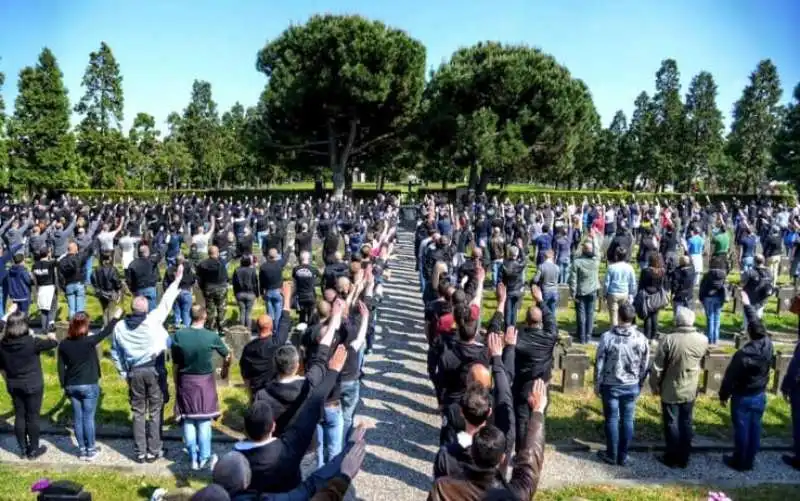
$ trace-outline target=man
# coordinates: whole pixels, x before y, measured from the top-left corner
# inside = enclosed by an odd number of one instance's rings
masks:
[[[319,277],[319,271],[311,263],[311,252],[305,251],[300,253],[300,264],[293,269],[292,276],[294,282],[295,298],[297,302],[300,323],[309,323],[316,301],[316,292],[315,288]]]
[[[545,252],[545,259],[543,263],[537,267],[537,271],[533,281],[541,290],[544,303],[551,312],[556,312],[559,303],[558,280],[560,270],[553,260],[554,255],[552,249]]]
[[[77,220],[74,216],[72,220],[65,228],[62,220],[56,221],[54,229],[50,234],[50,240],[53,251],[53,256],[60,259],[64,254],[68,252],[68,248],[69,238],[72,236]]]
[[[27,315],[31,301],[31,290],[33,283],[33,278],[24,263],[25,258],[21,251],[13,256],[14,264],[10,267],[2,285],[3,292],[11,301],[17,305],[17,309]],[[15,247],[23,245],[21,244],[15,244]]]
[[[312,440],[314,431],[323,409],[322,402],[335,383],[347,356],[343,346],[335,352],[328,365],[328,372],[319,387],[312,391],[297,411],[295,418],[280,437],[273,437],[275,423],[270,404],[264,400],[256,401],[245,413],[244,424],[247,440],[237,443],[234,448],[246,457],[253,473],[249,489],[262,493],[278,493],[293,490],[301,481],[300,464]]]
[[[80,252],[89,249],[87,253],[87,259],[85,265],[85,285],[87,286],[91,285],[90,280],[92,274],[93,264],[94,245],[95,245],[94,237],[100,222],[100,218],[99,216],[93,221],[92,221],[88,229],[82,226],[78,228],[75,240],[78,246]]]
[[[634,324],[636,314],[633,306],[626,302],[619,307],[619,323],[603,334],[597,349],[595,369],[595,394],[602,398],[605,424],[606,451],[598,451],[598,457],[606,463],[628,466],[628,448],[633,435],[635,409],[641,386],[647,373],[649,354],[649,345],[647,340]]]
[[[428,496],[428,501],[480,501],[488,499],[506,500],[510,499],[521,500],[532,499],[537,489],[544,458],[544,420],[543,411],[547,404],[546,387],[543,381],[537,379],[528,400],[532,411],[524,446],[515,459],[510,481],[506,482],[500,468],[505,462],[505,437],[499,429],[493,426],[484,426],[476,434],[470,447],[470,453],[473,464],[466,467],[464,476],[446,476],[436,480]]]
[[[288,308],[282,312],[276,331],[274,329],[275,324],[270,316],[262,315],[257,319],[258,337],[247,344],[243,349],[240,361],[241,375],[253,396],[276,376],[274,357],[278,348],[286,344],[289,334],[291,321],[290,312]],[[282,294],[283,298],[282,304],[289,308],[291,293],[291,282],[283,282]]]
[[[70,320],[77,312],[85,311],[85,265],[88,255],[89,249],[85,249],[83,252],[79,253],[77,244],[74,242],[70,242],[67,247],[67,255],[61,258],[58,267],[60,278],[60,283],[63,284],[68,305],[68,314]]]
[[[458,433],[455,441],[442,445],[439,450],[434,461],[434,479],[445,476],[463,474],[463,465],[472,463],[470,450],[475,434],[486,425],[492,412],[492,404],[489,389],[480,384],[473,383],[469,385],[459,401],[459,411],[464,422],[466,428]]]
[[[280,325],[281,317],[284,306],[284,303],[281,289],[283,281],[283,272],[286,262],[285,258],[280,256],[277,249],[272,248],[267,251],[267,259],[261,265],[259,269],[259,280],[261,291],[261,295],[266,303],[267,311],[274,324]]]
[[[773,287],[773,277],[769,270],[765,265],[765,260],[764,256],[760,254],[756,254],[754,258],[754,267],[746,270],[741,273],[740,287],[748,296],[756,315],[760,319],[763,315],[765,305],[772,293]],[[746,314],[743,318],[743,329],[746,333],[749,320]]]
[[[161,420],[164,401],[163,386],[166,373],[163,363],[164,355],[168,344],[169,336],[163,325],[178,294],[180,281],[183,275],[183,268],[179,267],[176,273],[176,278],[164,293],[161,301],[156,308],[148,313],[148,299],[141,296],[134,297],[132,304],[132,313],[123,321],[116,324],[112,339],[111,357],[120,375],[128,382],[131,406],[133,414],[133,430],[136,460],[140,462],[154,462],[163,456],[161,436]]]
[[[147,298],[149,311],[155,309],[157,302],[157,294],[156,285],[159,280],[159,273],[158,266],[160,259],[160,254],[156,253],[151,255],[149,245],[143,244],[138,247],[138,258],[134,259],[125,271],[127,283],[130,291],[136,296],[141,296]]]
[[[624,248],[618,247],[615,253],[614,262],[608,267],[605,278],[605,291],[610,317],[611,327],[618,325],[618,312],[621,306],[626,303],[631,303],[637,290],[635,273],[632,267],[627,261],[627,255]]]
[[[197,264],[196,273],[199,285],[205,299],[208,316],[207,321],[207,328],[222,332],[226,312],[227,302],[228,277],[225,264],[220,258],[220,252],[218,246],[210,246],[208,253],[208,258]]]
[[[114,240],[123,227],[125,222],[125,218],[120,218],[117,228],[112,231],[110,224],[103,224],[100,232],[97,236],[97,239],[100,253],[114,253]]]
[[[793,455],[784,455],[782,458],[785,463],[796,470],[800,471],[800,343],[798,343],[795,348],[793,356],[781,385],[781,393],[790,403],[791,407],[793,438],[794,444]]]
[[[581,255],[573,260],[569,278],[569,285],[570,295],[575,301],[577,331],[576,335],[580,343],[587,344],[592,336],[594,329],[595,304],[599,287],[599,271],[600,255],[595,251],[599,248],[600,240],[598,234],[592,230],[591,239],[583,244]]]
[[[702,359],[708,347],[708,338],[694,328],[695,314],[690,308],[678,307],[674,317],[676,330],[662,336],[655,354],[650,381],[654,394],[660,394],[666,446],[665,453],[657,459],[670,468],[684,468],[688,466],[691,449],[693,430],[692,425],[694,404],[696,397]]]
[[[193,302],[193,288],[196,278],[191,266],[187,262],[183,254],[178,254],[174,260],[175,264],[168,267],[165,273],[163,284],[165,290],[175,279],[178,266],[183,266],[184,272],[179,287],[179,293],[173,306],[173,321],[176,329],[187,327],[191,324],[191,310]]]
[[[217,461],[217,455],[212,453],[211,440],[211,421],[220,414],[213,362],[214,351],[224,359],[224,365],[229,366],[231,359],[230,351],[217,333],[204,328],[207,314],[204,307],[196,305],[191,308],[191,326],[177,331],[174,336],[171,348],[175,377],[176,399],[178,416],[183,428],[184,444],[190,456],[192,470],[196,471],[207,467],[212,471]]]

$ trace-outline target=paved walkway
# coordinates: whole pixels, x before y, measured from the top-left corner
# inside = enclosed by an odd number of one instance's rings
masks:
[[[400,230],[396,261],[392,261],[392,277],[378,318],[383,331],[378,335],[373,353],[367,358],[358,419],[365,421],[373,427],[367,434],[368,452],[362,471],[355,481],[355,498],[367,501],[405,501],[424,499],[431,484],[433,459],[438,445],[439,418],[432,389],[426,374],[423,312],[414,265],[412,233]],[[763,483],[800,483],[800,473],[783,466],[778,452],[760,453],[756,469],[747,474],[734,473],[722,464],[720,452],[695,454],[689,469],[673,471],[656,462],[651,453],[632,453],[632,467],[620,468],[599,463],[590,452],[560,451],[549,447],[545,456],[545,464],[540,489],[550,489],[572,484],[658,484],[688,482],[726,488]],[[179,442],[169,442],[171,460],[163,460],[151,465],[140,465],[131,461],[132,441],[128,439],[100,441],[104,449],[101,457],[92,467],[104,468],[113,467],[132,472],[158,474],[169,473],[186,474],[186,465]],[[44,440],[51,448],[40,466],[46,468],[82,464],[75,457],[71,437],[48,435]],[[12,435],[0,435],[0,461],[22,462],[14,455],[15,443]],[[215,448],[219,454],[230,450],[230,444],[216,444]]]

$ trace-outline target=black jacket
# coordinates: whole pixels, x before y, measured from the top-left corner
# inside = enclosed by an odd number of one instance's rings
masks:
[[[131,262],[126,271],[126,280],[131,292],[135,294],[138,290],[146,288],[155,287],[159,280],[158,264],[160,259],[159,253],[155,253],[146,258],[142,257],[138,258]]]
[[[65,256],[59,261],[58,268],[61,278],[60,285],[65,286],[74,283],[82,283],[85,279],[85,264],[90,254],[87,249],[74,254],[70,254]]]
[[[65,339],[58,347],[58,376],[62,388],[73,385],[82,385],[97,384],[101,374],[96,345],[100,343],[114,331],[117,320],[113,320],[102,331],[94,335],[89,335],[75,339]]]
[[[41,352],[51,350],[58,345],[57,341],[46,338],[40,338],[29,335],[25,335],[17,337],[5,337],[0,343],[0,370],[5,371],[6,383],[7,388],[35,390],[43,388],[43,380],[40,356]],[[5,322],[0,321],[0,332],[5,330]]]
[[[196,267],[196,275],[200,288],[205,291],[209,288],[217,288],[226,287],[228,283],[228,276],[223,262],[219,259],[208,258],[200,262]]]
[[[701,280],[699,288],[699,299],[702,301],[709,297],[725,297],[725,283],[726,275],[724,270],[716,269],[711,269],[705,273]]]
[[[271,337],[258,338],[249,342],[243,349],[240,362],[241,375],[248,383],[253,393],[262,388],[275,377],[274,355],[278,348],[284,345],[288,339],[291,321],[290,311],[284,310],[279,324]]]
[[[736,352],[726,370],[719,393],[720,400],[724,402],[732,396],[747,396],[765,392],[769,381],[769,374],[774,358],[774,352],[771,340],[768,335],[763,335],[763,337],[749,341]],[[748,322],[760,323],[753,306],[749,305],[744,307]]]
[[[481,343],[467,344],[457,340],[450,344],[439,342],[439,353],[436,357],[438,361],[435,376],[435,387],[438,391],[439,402],[445,406],[458,402],[466,387],[466,377],[470,366],[474,363],[480,363],[489,368],[489,359],[487,347]]]
[[[262,294],[265,298],[268,291],[281,288],[283,280],[283,272],[286,262],[285,257],[274,262],[268,259],[259,267],[259,278]]]
[[[245,267],[239,267],[234,274],[232,282],[234,294],[245,293],[251,293],[258,297],[259,293],[258,276],[256,268],[250,266]]]
[[[520,329],[518,335],[514,368],[515,372],[514,383],[515,389],[521,388],[525,382],[541,378],[546,382],[550,381],[553,364],[553,352],[558,339],[558,331],[555,316],[544,304],[539,304],[542,311],[543,328],[525,326]]]
[[[108,298],[115,293],[122,291],[122,283],[117,269],[113,266],[102,266],[94,270],[91,277],[91,282],[96,292],[99,296]]]
[[[692,265],[689,265],[677,268],[673,273],[670,281],[674,300],[689,301],[693,298],[693,292],[695,277],[695,272]]]

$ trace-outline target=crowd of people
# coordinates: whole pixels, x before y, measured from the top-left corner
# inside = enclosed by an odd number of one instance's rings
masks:
[[[191,470],[212,470],[214,482],[191,499],[342,499],[364,458],[365,430],[355,422],[365,357],[371,350],[385,285],[389,282],[400,213],[398,200],[381,196],[364,201],[299,198],[233,200],[183,196],[164,202],[85,200],[65,195],[28,201],[4,200],[0,209],[2,312],[0,363],[13,404],[20,456],[32,459],[45,455],[38,424],[44,390],[40,353],[56,350],[60,385],[72,404],[77,455],[90,462],[100,455],[94,432],[101,374],[97,346],[109,337],[112,362],[129,387],[135,461],[154,462],[165,456],[161,430],[170,395]],[[646,379],[661,398],[666,448],[660,459],[668,467],[685,468],[690,461],[693,411],[702,359],[719,338],[721,307],[729,298],[728,276],[738,268],[747,339],[727,368],[718,397],[723,405],[730,401],[736,452],[724,460],[732,469],[748,471],[756,459],[774,349],[760,316],[777,283],[781,258],[788,255],[794,285],[800,275],[800,208],[757,202],[731,207],[693,201],[642,203],[638,202],[521,200],[515,204],[469,195],[455,204],[429,196],[418,206],[413,246],[424,306],[428,372],[441,413],[440,448],[434,460],[430,500],[528,500],[535,495],[544,459],[545,425],[559,321],[557,313],[565,290],[574,302],[577,342],[587,344],[595,334],[596,302],[605,298],[611,326],[599,336],[593,388],[602,401],[606,444],[598,459],[625,467],[634,430],[636,403]],[[254,332],[238,361],[250,402],[243,416],[245,438],[221,459],[212,450],[212,421],[221,415],[215,381],[236,361],[222,333],[233,322]],[[792,406],[796,452],[784,461],[800,470],[800,348],[780,388]],[[63,341],[55,336],[60,294],[65,296],[69,326]],[[304,481],[300,465],[309,448],[315,447],[317,470]],[[695,329],[694,299],[701,300],[708,320],[704,334]],[[674,312],[674,329],[660,333],[659,312],[669,307]],[[86,297],[91,291],[103,312],[90,318]],[[484,294],[489,283],[496,294],[496,308],[490,312]],[[28,315],[34,302],[40,321],[35,329]],[[237,316],[227,314],[229,294],[236,300]]]

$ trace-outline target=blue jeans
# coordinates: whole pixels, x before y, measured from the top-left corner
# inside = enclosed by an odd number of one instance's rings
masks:
[[[191,309],[193,301],[192,292],[187,290],[180,290],[173,306],[174,325],[179,328],[182,327],[188,327],[191,323]]]
[[[567,284],[569,280],[570,270],[570,262],[558,262],[559,270],[559,275],[558,284]]]
[[[183,440],[191,459],[192,463],[202,463],[208,460],[211,456],[211,450],[212,432],[211,419],[183,419]]]
[[[576,320],[577,326],[577,336],[579,341],[584,344],[589,342],[594,330],[595,305],[596,299],[596,293],[575,297]]]
[[[283,299],[281,289],[272,289],[267,291],[266,303],[268,314],[273,321],[274,328],[277,329],[282,315],[283,307]]]
[[[741,266],[742,271],[751,270],[754,266],[754,256],[744,256],[746,257],[742,257]]]
[[[321,467],[342,451],[343,443],[343,412],[339,405],[334,407],[325,407],[321,422],[317,426],[317,453],[318,467]]]
[[[491,266],[492,264],[492,272],[493,288],[497,289],[496,288],[500,280],[500,270],[502,266],[502,261],[492,261]]]
[[[68,284],[65,287],[65,293],[68,306],[68,311],[69,319],[72,319],[76,313],[85,311],[85,285],[81,282],[74,283]]]
[[[507,326],[511,326],[516,324],[516,320],[518,311],[522,303],[522,296],[518,295],[508,295],[506,299],[505,310],[505,322]]]
[[[710,344],[716,344],[719,339],[721,316],[721,312],[723,304],[722,296],[709,296],[704,299],[703,304],[705,312],[707,318],[706,333]]]
[[[89,384],[85,385],[70,385],[65,388],[66,395],[70,398],[73,410],[74,431],[78,445],[82,453],[87,453],[95,451],[95,413],[100,392],[98,384]]]
[[[91,277],[93,266],[93,256],[88,256],[85,264],[85,268],[84,272],[85,278],[84,282],[86,286],[91,285]]]
[[[341,394],[341,403],[343,418],[343,440],[346,442],[351,431],[356,410],[359,402],[360,390],[360,382],[358,378],[354,380],[340,382]]]
[[[177,255],[173,256],[167,256],[165,257],[165,261],[167,265],[167,267],[173,267],[177,265]]]
[[[733,456],[734,462],[745,468],[751,468],[759,450],[762,426],[762,419],[766,404],[766,394],[762,392],[754,395],[734,395],[731,399],[731,418],[734,429],[734,442],[735,450]]]
[[[628,448],[634,434],[634,419],[636,404],[640,391],[638,383],[633,385],[606,385],[601,387],[601,392],[603,408],[607,453],[610,458],[620,464],[626,461],[628,454]]]
[[[6,300],[4,292],[2,285],[0,285],[0,317],[5,316],[5,304]]]
[[[420,293],[424,293],[426,285],[426,281],[422,267],[424,265],[420,264],[419,276],[420,286]]]
[[[543,293],[543,302],[552,313],[556,314],[558,306],[559,300],[559,294],[557,290],[556,291]]]
[[[146,287],[137,290],[135,295],[145,297],[148,301],[148,312],[153,311],[157,306],[157,292],[155,287]]]

